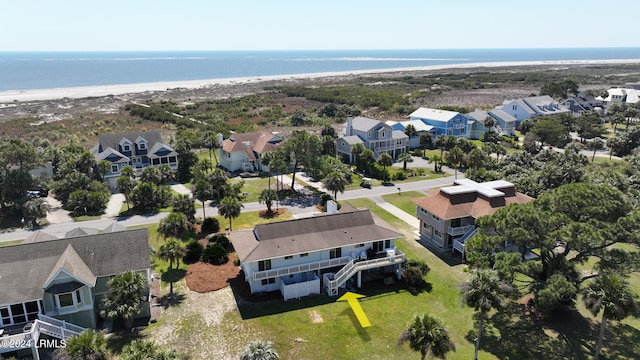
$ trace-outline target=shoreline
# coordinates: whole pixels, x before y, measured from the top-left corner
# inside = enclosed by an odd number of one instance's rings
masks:
[[[224,86],[265,82],[267,81],[313,79],[343,76],[414,71],[431,71],[447,69],[459,69],[531,66],[592,65],[601,64],[635,64],[640,63],[640,59],[611,59],[609,60],[559,60],[537,61],[497,62],[438,65],[417,67],[327,72],[299,74],[261,76],[175,81],[165,81],[145,83],[121,84],[26,90],[16,90],[0,91],[0,108],[8,106],[12,103],[32,101],[55,100],[66,98],[76,99],[81,98],[111,96],[149,92],[161,92],[178,88],[195,89],[218,85]]]

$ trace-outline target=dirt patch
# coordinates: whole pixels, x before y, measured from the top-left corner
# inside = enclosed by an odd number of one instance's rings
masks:
[[[312,318],[312,323],[323,323],[324,321],[324,320],[318,310],[313,310],[310,312],[311,320]]]
[[[191,290],[200,293],[202,293],[219,290],[229,285],[229,280],[237,277],[240,271],[239,267],[234,265],[234,260],[238,258],[235,254],[229,254],[229,261],[225,264],[217,266],[202,262],[192,264],[188,267],[185,279],[187,287]]]

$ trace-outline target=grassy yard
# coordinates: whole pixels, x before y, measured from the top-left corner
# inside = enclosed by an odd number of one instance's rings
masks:
[[[437,315],[449,330],[457,349],[448,359],[470,359],[473,355],[477,318],[473,309],[461,305],[459,286],[468,276],[466,265],[460,264],[459,257],[452,257],[448,252],[441,254],[430,251],[415,240],[414,229],[378,206],[370,199],[358,199],[348,201],[356,207],[366,207],[405,235],[396,245],[411,259],[418,259],[427,263],[432,270],[426,278],[427,286],[419,291],[409,291],[400,283],[385,287],[380,280],[366,284],[358,292],[367,296],[359,301],[372,326],[362,330],[347,303],[323,295],[305,299],[288,301],[274,300],[259,302],[242,301],[239,306],[226,307],[225,302],[216,298],[228,290],[209,294],[187,294],[201,303],[197,306],[177,306],[142,333],[163,341],[169,332],[174,335],[168,343],[192,354],[196,358],[206,358],[217,351],[224,351],[228,354],[238,354],[247,342],[257,339],[270,339],[283,359],[385,359],[416,358],[420,356],[405,345],[399,348],[395,341],[415,314],[430,313]],[[589,359],[592,355],[600,319],[590,316],[578,301],[575,311],[569,311],[555,319],[539,319],[528,314],[521,303],[513,302],[504,312],[491,312],[485,326],[480,355],[481,359],[566,359]],[[633,359],[640,350],[640,320],[628,319],[619,324],[614,322],[608,324],[604,350],[607,358]],[[423,195],[416,192],[406,192],[401,194],[386,195],[384,199],[412,214],[409,199]],[[234,229],[247,229],[264,220],[255,213],[245,213],[234,221]],[[635,289],[640,288],[640,276],[633,274],[631,281]],[[223,345],[210,347],[210,338],[218,338]],[[220,321],[210,320],[218,310],[224,312]],[[180,281],[175,288],[184,293],[184,282]],[[220,219],[221,227],[225,227],[226,219]],[[278,219],[291,218],[289,214]]]
[[[392,204],[406,212],[413,215],[416,213],[416,204],[411,201],[412,199],[424,197],[427,195],[425,193],[417,191],[404,191],[399,194],[395,193],[393,194],[383,195],[382,198],[386,201]]]

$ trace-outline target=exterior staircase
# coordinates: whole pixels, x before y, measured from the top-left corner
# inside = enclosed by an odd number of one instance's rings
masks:
[[[338,296],[338,290],[343,284],[360,271],[400,264],[404,263],[405,259],[405,255],[397,249],[395,251],[395,255],[382,257],[369,260],[358,261],[352,260],[348,263],[335,274],[324,274],[323,279],[323,283],[329,296]]]
[[[462,255],[464,258],[465,250],[465,244],[467,240],[476,234],[479,228],[474,226],[469,229],[463,236],[459,238],[454,240],[453,245],[453,249],[459,251]]]

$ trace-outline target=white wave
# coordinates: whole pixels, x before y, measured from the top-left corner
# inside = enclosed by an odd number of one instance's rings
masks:
[[[338,58],[305,58],[293,59],[290,61],[468,61],[471,59],[447,58],[390,58],[368,57],[340,57]]]

